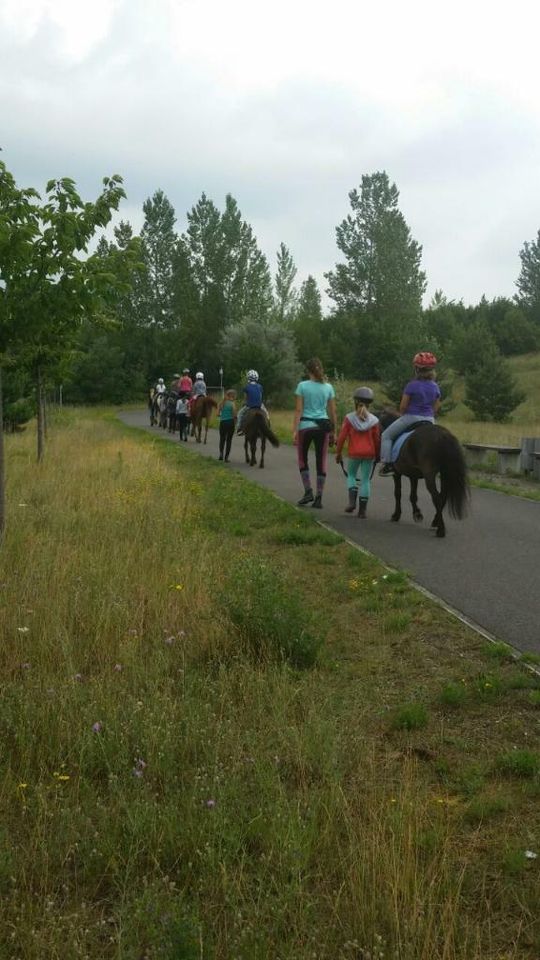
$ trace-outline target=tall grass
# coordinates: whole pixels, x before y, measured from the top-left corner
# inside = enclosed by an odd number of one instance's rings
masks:
[[[171,445],[137,439],[111,423],[79,413],[53,426],[46,463],[36,469],[31,436],[9,437],[9,525],[1,559],[0,838],[0,957],[29,960],[52,958],[206,960],[321,960],[398,957],[402,960],[496,960],[538,956],[537,904],[540,887],[533,860],[525,872],[505,871],[505,829],[527,848],[539,843],[535,779],[501,777],[509,800],[493,831],[488,821],[474,827],[462,816],[461,779],[472,750],[486,773],[480,784],[498,783],[495,757],[507,753],[528,727],[528,749],[539,749],[530,689],[504,688],[496,702],[470,697],[465,708],[449,711],[439,705],[441,681],[455,679],[455,663],[472,687],[483,666],[482,644],[411,590],[404,576],[392,577],[338,540],[294,537],[292,532],[317,530],[313,523],[266,492]],[[430,706],[423,730],[392,730],[393,709],[419,698]],[[386,607],[410,614],[401,634],[384,628]],[[515,663],[501,663],[501,672],[520,671]]]

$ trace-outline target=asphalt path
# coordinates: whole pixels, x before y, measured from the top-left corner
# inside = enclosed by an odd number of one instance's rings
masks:
[[[388,521],[393,509],[393,483],[391,478],[374,478],[367,521],[345,514],[346,493],[345,480],[340,467],[330,458],[322,511],[314,511],[316,517],[392,566],[406,570],[414,581],[489,633],[523,651],[540,653],[540,503],[487,490],[473,489],[469,514],[463,521],[452,520],[445,510],[446,538],[438,540],[429,526],[435,511],[423,483],[419,484],[419,505],[425,517],[423,525],[413,523],[408,498],[408,481],[404,481],[403,514],[399,524]],[[251,480],[273,491],[288,502],[295,503],[302,494],[295,449],[287,444],[275,449],[267,445],[265,470],[245,465],[242,438],[234,437],[230,464],[223,464],[223,469],[237,470]],[[179,443],[178,436],[149,425],[147,411],[127,411],[120,414],[122,422]],[[218,439],[217,430],[210,430],[206,446],[191,439],[181,447],[196,454],[217,459]]]

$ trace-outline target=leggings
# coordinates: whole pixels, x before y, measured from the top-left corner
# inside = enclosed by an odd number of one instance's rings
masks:
[[[322,495],[326,477],[326,468],[329,439],[329,434],[316,428],[298,430],[297,441],[297,453],[300,473],[305,490],[311,490],[311,484],[308,460],[308,453],[312,440],[315,448],[317,479],[317,495]]]
[[[235,426],[234,420],[226,420],[219,423],[219,455],[228,458],[230,453],[232,440]]]
[[[183,440],[187,439],[189,428],[188,416],[182,413],[177,415],[177,420],[179,431],[179,439]]]
[[[360,498],[369,499],[371,490],[371,484],[370,480],[374,459],[358,458],[349,458],[348,461],[347,489],[356,489],[356,483],[358,471],[360,467]]]

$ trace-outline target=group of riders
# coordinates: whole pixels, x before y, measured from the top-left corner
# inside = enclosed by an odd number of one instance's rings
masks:
[[[320,360],[314,358],[306,364],[308,379],[301,381],[296,388],[296,405],[293,434],[304,492],[298,504],[321,508],[326,475],[326,459],[329,446],[333,445],[337,435],[336,462],[343,464],[343,449],[347,450],[348,466],[346,472],[349,500],[345,511],[354,512],[358,496],[360,518],[365,518],[370,491],[370,483],[376,463],[381,460],[379,475],[386,476],[393,474],[393,445],[399,436],[421,422],[433,422],[440,405],[441,394],[435,378],[437,359],[431,352],[418,352],[413,359],[414,376],[403,389],[398,416],[383,430],[379,419],[370,409],[374,396],[370,387],[360,386],[353,392],[354,409],[345,416],[338,435],[334,389],[326,377]],[[228,460],[234,427],[242,435],[248,412],[261,411],[267,424],[268,414],[263,402],[263,390],[257,370],[252,369],[247,372],[247,382],[243,390],[245,402],[240,411],[236,411],[236,392],[228,389],[218,409],[220,420],[220,459]],[[168,390],[162,377],[151,392],[152,403],[166,397],[175,430],[178,425],[181,439],[187,439],[188,427],[194,406],[200,398],[208,395],[203,372],[197,372],[193,381],[186,367],[181,374],[176,374]],[[308,451],[313,444],[315,450],[316,464],[316,489],[312,487],[308,462]]]

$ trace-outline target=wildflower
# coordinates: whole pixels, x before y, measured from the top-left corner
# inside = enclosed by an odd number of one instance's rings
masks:
[[[210,798],[206,800],[206,804],[205,804],[208,809],[212,809],[215,807],[216,803],[215,799]]]
[[[56,774],[56,779],[61,782],[66,782],[70,780],[70,776],[65,774]]]
[[[525,858],[528,859],[537,859],[539,855],[531,850],[526,850],[524,853]]]
[[[175,585],[175,589],[178,591],[182,591],[184,589],[184,585],[179,583]]]
[[[21,626],[17,628],[17,629],[19,633],[25,634],[29,632],[29,627],[25,626]]]
[[[375,580],[372,580],[372,585],[376,585],[378,584],[378,580],[377,579],[373,579]]]
[[[136,761],[136,768],[142,771],[147,768],[147,763],[141,758],[137,758]]]
[[[28,787],[28,783],[26,782],[20,782],[18,785],[18,789],[23,790],[27,788]]]
[[[72,679],[77,682],[82,682],[83,678],[82,674],[80,673],[76,673],[73,677]]]
[[[388,574],[386,574],[382,576],[383,581],[388,579]]]
[[[31,668],[31,664],[29,662],[25,662],[21,664],[21,669],[24,670],[28,670]]]
[[[178,633],[178,637],[181,638],[185,637],[185,632],[182,628]]]
[[[175,639],[175,637],[174,636],[170,636],[165,638],[164,639],[164,643],[169,646],[170,646],[174,643]]]
[[[353,579],[349,580],[348,583],[349,589],[354,590],[358,589],[359,585],[359,581],[358,580],[353,578]]]
[[[27,507],[28,505],[27,503],[23,502],[19,502],[18,505],[20,507]]]
[[[143,778],[143,770],[139,769],[135,767],[136,768],[133,768],[131,772],[133,777],[140,779]]]
[[[101,732],[103,728],[103,725],[101,721],[96,721],[92,726],[92,731],[97,734]]]
[[[120,672],[124,669],[123,668],[122,664],[118,663],[117,662],[114,666],[114,671],[116,672]]]

